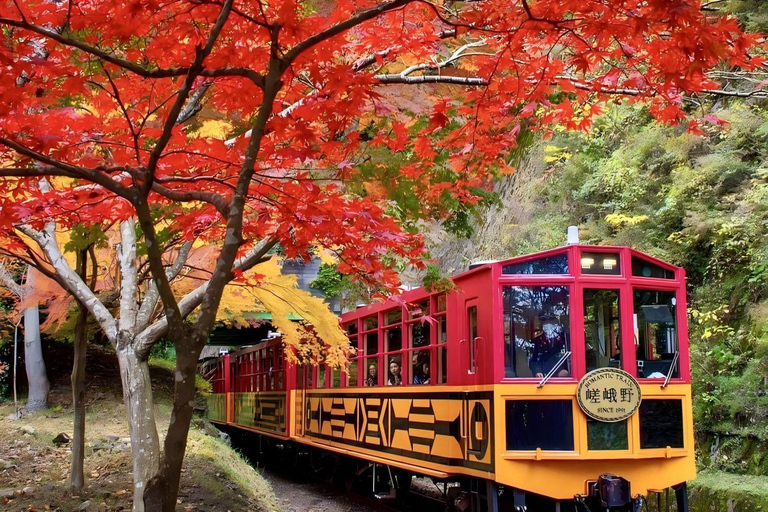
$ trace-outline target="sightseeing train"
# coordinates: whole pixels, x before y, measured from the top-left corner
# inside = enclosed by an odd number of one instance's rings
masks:
[[[375,487],[385,481],[397,493],[409,491],[413,474],[444,483],[442,494],[450,509],[463,512],[529,511],[536,512],[640,511],[650,495],[674,489],[679,512],[688,512],[686,481],[696,478],[684,270],[627,247],[576,244],[506,260],[481,263],[454,277],[448,291],[409,290],[396,299],[369,305],[341,315],[340,321],[355,352],[345,372],[323,364],[307,366],[285,364],[279,336],[201,364],[213,388],[208,400],[208,417],[221,428],[252,435],[254,440],[315,465],[320,459],[333,461],[326,470],[346,482],[365,477]]]

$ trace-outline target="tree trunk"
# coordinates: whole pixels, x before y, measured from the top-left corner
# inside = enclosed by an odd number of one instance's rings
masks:
[[[73,404],[74,426],[72,446],[72,454],[70,488],[71,492],[79,492],[83,488],[84,480],[85,413],[85,373],[87,349],[87,322],[88,316],[87,309],[80,306],[76,322],[74,340],[74,359],[71,377]]]
[[[25,355],[25,365],[29,389],[28,398],[26,407],[28,412],[32,412],[47,408],[50,385],[47,376],[45,364],[43,359],[40,332],[39,311],[38,306],[24,309]]]
[[[127,410],[131,441],[133,465],[134,493],[133,512],[141,512],[145,511],[144,502],[144,493],[150,478],[158,472],[160,455],[159,450],[159,441],[155,419],[149,368],[146,360],[140,360],[129,341],[118,340],[117,347],[117,352],[123,388],[124,400]]]
[[[159,472],[152,480],[146,491],[145,499],[146,511],[174,512],[179,489],[180,476],[183,463],[189,430],[194,410],[196,388],[195,383],[198,356],[200,351],[194,348],[195,344],[189,337],[181,343],[176,343],[177,359],[173,411],[164,444],[164,450]]]

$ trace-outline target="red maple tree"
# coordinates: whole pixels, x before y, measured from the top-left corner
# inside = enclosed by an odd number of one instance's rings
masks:
[[[416,263],[424,248],[418,235],[408,231],[376,184],[404,183],[418,206],[409,216],[441,217],[445,204],[476,204],[497,174],[510,172],[509,159],[523,130],[586,129],[610,97],[647,102],[657,119],[700,129],[681,107],[684,95],[723,91],[706,74],[717,65],[751,70],[765,62],[753,52],[759,38],[741,31],[735,19],[706,12],[698,0],[482,0],[456,3],[446,0],[184,0],[5,0],[1,3],[0,92],[0,230],[4,253],[41,267],[88,308],[118,352],[134,444],[135,510],[174,510],[190,418],[196,359],[208,338],[225,285],[261,260],[276,243],[291,257],[306,257],[319,246],[336,252],[342,270],[391,288],[398,283],[390,258]],[[92,224],[120,225],[121,312],[115,316],[69,267],[57,242],[55,230]],[[149,349],[161,335],[175,341],[178,356],[174,411],[161,460],[156,435],[145,435],[154,425],[145,364]],[[220,253],[207,281],[183,298],[175,296],[169,282],[191,240],[217,245]],[[163,318],[151,323],[144,313],[148,302],[162,301]],[[226,134],[203,129],[210,120],[222,121]],[[140,288],[138,277],[147,267],[153,284]],[[397,155],[395,169],[391,159],[375,164],[382,154]],[[194,322],[183,322],[194,311]]]

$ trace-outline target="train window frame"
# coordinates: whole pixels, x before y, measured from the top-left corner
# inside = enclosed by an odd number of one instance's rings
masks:
[[[655,280],[651,282],[643,282],[634,277],[629,288],[630,317],[632,321],[628,327],[632,337],[630,339],[634,342],[636,336],[635,329],[635,296],[638,291],[644,291],[672,293],[676,302],[673,316],[675,323],[675,336],[676,350],[679,354],[676,364],[677,376],[670,377],[669,381],[677,383],[690,381],[690,372],[687,361],[689,356],[690,344],[687,334],[686,302],[681,302],[681,295],[684,296],[685,292],[679,284],[666,280]],[[639,377],[638,360],[636,354],[639,344],[639,339],[638,344],[634,345],[635,350],[631,351],[630,371],[641,383],[654,383],[663,382],[665,378],[657,377]]]
[[[423,317],[420,316],[405,323],[406,342],[403,351],[404,355],[403,360],[404,364],[407,360],[408,370],[408,380],[403,379],[404,385],[412,385],[421,386],[433,384],[432,374],[433,366],[432,362],[433,356],[433,349],[435,338],[434,330],[432,324]],[[418,346],[414,346],[414,328],[417,327],[427,329],[427,344]],[[419,372],[425,364],[429,367],[430,373],[425,382],[414,382],[417,378],[424,379],[424,374]]]
[[[570,459],[582,456],[583,437],[582,415],[575,397],[565,397],[560,395],[544,396],[525,396],[504,394],[499,397],[503,403],[503,424],[505,428],[504,435],[504,447],[502,454],[502,459],[523,459],[540,458],[554,459],[561,458]],[[571,406],[571,419],[573,448],[569,450],[558,449],[554,450],[536,449],[509,449],[507,443],[508,432],[507,427],[507,403],[512,402],[538,402],[547,401],[570,402]]]
[[[574,277],[565,275],[531,276],[514,277],[506,275],[498,279],[497,298],[500,310],[498,315],[500,336],[496,339],[501,343],[504,356],[499,361],[502,383],[519,383],[540,382],[541,378],[531,372],[532,376],[520,376],[508,375],[507,366],[506,322],[504,313],[505,303],[504,294],[506,288],[553,288],[558,287],[567,289],[568,299],[568,316],[567,321],[559,324],[568,330],[565,337],[566,345],[566,350],[574,351],[574,342],[573,337],[577,327],[576,322],[578,315],[574,313],[575,307],[579,307],[574,295],[578,290],[577,282]],[[560,382],[565,383],[575,381],[583,375],[582,369],[576,365],[577,358],[574,352],[568,362],[564,363],[570,366],[569,375],[560,377],[556,376],[552,377],[549,382],[555,383]]]
[[[449,359],[448,348],[448,293],[440,292],[421,295],[396,308],[379,309],[376,313],[368,313],[347,320],[342,324],[346,333],[351,323],[358,322],[357,341],[356,357],[350,358],[350,363],[357,361],[356,373],[357,377],[356,381],[342,382],[341,387],[359,388],[366,387],[387,386],[391,380],[389,369],[392,362],[397,362],[400,368],[400,382],[397,386],[418,386],[447,384]],[[427,343],[419,346],[413,346],[413,327],[422,324],[428,329]],[[418,375],[418,370],[425,362],[429,366],[429,378],[424,382],[414,382]],[[368,384],[369,366],[376,365],[376,383],[372,385]],[[393,344],[390,338],[395,332],[399,333],[399,343]],[[376,328],[362,329],[376,324]],[[413,360],[418,356],[420,360]]]
[[[448,348],[448,332],[447,293],[440,293],[432,296],[432,302],[434,306],[434,312],[432,316],[435,320],[435,326],[432,336],[432,348],[433,352],[431,358],[431,380],[430,384],[435,385],[448,384],[448,367],[450,363]]]
[[[361,334],[360,333],[360,322],[357,317],[351,321],[342,324],[342,327],[349,340],[350,347],[354,349],[354,355],[349,358],[347,367],[342,373],[340,387],[344,388],[353,387],[360,387],[360,379],[359,370],[360,366],[359,361],[363,359],[362,349],[360,345]],[[354,365],[355,368],[354,383],[352,381],[353,377],[350,368]]]
[[[667,282],[672,281],[677,279],[677,272],[675,267],[660,260],[654,259],[643,255],[632,253],[630,256],[630,274],[633,278],[640,279],[659,279]],[[643,264],[647,264],[650,275],[645,275],[644,273],[638,272],[637,268]],[[656,276],[652,275],[655,269],[661,271],[662,276]],[[666,275],[668,272],[669,276]]]
[[[558,248],[548,251],[544,251],[529,255],[522,256],[501,261],[500,268],[500,273],[503,278],[519,279],[522,278],[535,278],[548,277],[561,278],[573,275],[572,261],[570,253],[570,248]],[[532,265],[538,262],[556,258],[565,257],[565,267],[564,272],[551,273],[537,272],[511,272],[512,268],[527,265]]]
[[[690,408],[690,403],[686,397],[682,395],[671,394],[662,396],[644,397],[640,407],[637,412],[633,417],[636,418],[636,425],[635,438],[637,442],[637,452],[644,456],[655,457],[668,456],[668,454],[688,454],[692,439],[690,437],[693,430],[692,419],[692,411]],[[643,414],[648,406],[655,402],[679,402],[681,414],[681,426],[682,446],[673,446],[666,444],[664,445],[643,447]]]
[[[589,281],[585,283],[581,283],[573,289],[578,295],[578,301],[580,305],[580,312],[576,320],[579,336],[571,335],[571,349],[577,356],[575,360],[579,361],[578,375],[584,375],[590,371],[587,355],[587,316],[585,310],[587,303],[585,299],[587,292],[612,292],[616,293],[618,314],[614,320],[618,321],[618,328],[617,332],[619,357],[618,361],[619,369],[631,368],[626,361],[625,354],[628,348],[633,346],[628,343],[626,334],[627,330],[625,318],[626,314],[622,307],[631,302],[631,290],[628,294],[625,283]],[[609,367],[616,367],[609,364]]]

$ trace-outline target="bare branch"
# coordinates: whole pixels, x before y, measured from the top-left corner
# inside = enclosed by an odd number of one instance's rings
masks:
[[[441,75],[432,75],[404,76],[400,74],[382,74],[374,76],[381,84],[412,84],[435,83],[442,83],[475,86],[484,86],[489,84],[485,79],[478,77],[468,77]]]
[[[266,254],[277,242],[271,239],[264,239],[254,246],[247,254],[235,261],[232,269],[245,272],[249,270],[259,263],[267,260]],[[142,331],[136,338],[136,351],[140,354],[147,354],[154,343],[168,331],[168,323],[165,315]],[[202,303],[212,280],[208,280],[179,301],[179,308],[184,319],[195,310]],[[229,282],[235,277],[232,272],[225,281]]]
[[[24,20],[14,20],[7,18],[0,18],[0,25],[5,25],[25,29],[43,36],[65,45],[79,49],[100,59],[145,78],[169,78],[187,75],[191,71],[189,67],[162,68],[148,69],[138,64],[116,56],[102,49],[79,40],[66,37],[54,30],[28,23]],[[249,79],[259,87],[263,87],[264,78],[252,69],[239,67],[224,67],[202,70],[198,75],[206,77],[228,77],[237,76]]]
[[[0,283],[4,286],[15,295],[19,298],[23,298],[24,292],[23,287],[14,281],[14,280],[10,273],[7,269],[4,262],[0,262]]]
[[[373,8],[362,11],[357,14],[318,33],[301,42],[288,51],[283,58],[284,65],[288,65],[299,55],[310,48],[328,39],[346,31],[364,22],[377,17],[384,13],[405,6],[415,0],[391,0],[391,1],[380,4]]]
[[[89,312],[98,322],[108,339],[114,344],[117,338],[117,321],[89,287],[77,274],[71,267],[62,254],[59,248],[56,236],[54,222],[48,222],[44,231],[38,231],[27,225],[17,226],[18,230],[34,240],[39,246],[60,278],[56,280],[74,297],[87,308]]]
[[[148,286],[137,317],[136,326],[136,331],[141,332],[148,326],[159,300],[159,293],[155,282],[152,280]],[[174,279],[179,273],[185,264],[192,246],[192,241],[187,241],[182,245],[174,262],[166,271],[166,276],[169,281]]]
[[[184,202],[195,201],[205,202],[213,205],[225,219],[229,213],[229,206],[223,196],[215,193],[195,190],[189,191],[177,191],[166,187],[157,182],[153,182],[152,187],[153,191],[171,200]]]

